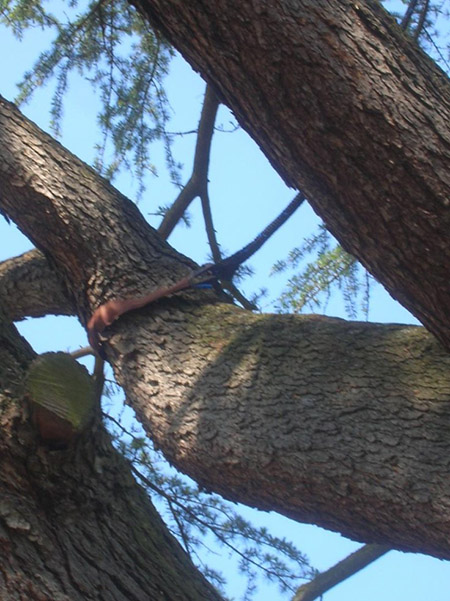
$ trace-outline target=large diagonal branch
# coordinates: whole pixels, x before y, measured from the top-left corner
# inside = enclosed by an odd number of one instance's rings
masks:
[[[171,301],[169,326],[167,307],[153,308],[133,333],[115,330],[113,346],[128,352],[116,362],[118,380],[133,398],[133,405],[152,437],[171,462],[206,488],[217,491],[228,498],[267,510],[276,510],[297,520],[315,523],[357,539],[450,558],[450,548],[446,534],[450,520],[450,484],[446,476],[450,441],[449,420],[450,358],[422,327],[370,324],[304,316],[257,316],[229,306],[208,307]],[[132,347],[140,359],[130,355]],[[150,383],[144,394],[143,382]]]
[[[188,61],[211,83],[288,184],[303,191],[333,234],[392,294],[450,347],[448,312],[450,304],[450,247],[448,243],[450,183],[450,88],[447,77],[405,35],[376,0],[330,2],[321,0],[255,2],[236,0],[214,4],[208,1],[182,2],[174,0],[132,0],[146,18],[161,29]]]
[[[0,168],[1,206],[4,211],[45,255],[57,271],[70,299],[82,321],[86,322],[95,306],[112,296],[125,296],[158,287],[162,281],[175,281],[196,265],[163,242],[153,229],[149,227],[136,207],[89,167],[63,148],[22,116],[13,105],[0,97]],[[115,251],[112,255],[104,251],[108,248]]]
[[[199,291],[160,301],[142,311],[125,315],[104,332],[106,353],[128,398],[148,432],[170,460],[208,489],[213,489],[230,498],[338,530],[352,537],[450,558],[447,533],[450,520],[450,483],[447,478],[450,437],[448,399],[450,395],[450,357],[423,328],[348,322],[317,317],[260,316],[218,303],[212,292]],[[176,281],[193,263],[172,250],[143,219],[135,207],[90,169],[22,116],[10,103],[0,101],[0,206],[43,251],[60,274],[83,324],[92,309],[114,295],[126,296],[158,287],[159,280]]]
[[[42,254],[36,249],[25,254],[0,264],[0,305],[10,319],[20,319],[27,315],[37,317],[51,313],[62,314],[73,314],[73,310],[67,298],[62,292],[61,286],[54,271],[50,267]],[[302,586],[297,593],[295,599],[315,599],[360,568],[359,555],[363,555],[365,564],[375,560],[381,554],[387,552],[388,548],[377,545],[368,545],[367,548],[375,551],[369,557],[365,547],[325,573],[319,575],[311,582]]]

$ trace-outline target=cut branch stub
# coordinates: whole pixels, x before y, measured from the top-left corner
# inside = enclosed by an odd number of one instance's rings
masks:
[[[81,365],[68,354],[59,352],[57,353],[46,353],[37,357],[31,364],[26,381],[26,391],[33,408],[33,418],[42,439],[58,446],[65,446],[76,434],[84,429],[93,414],[93,410],[95,402],[95,389],[93,381],[85,367]]]

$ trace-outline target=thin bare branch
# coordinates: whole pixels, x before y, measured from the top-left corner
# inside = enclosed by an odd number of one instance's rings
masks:
[[[292,215],[301,205],[306,200],[303,194],[299,192],[284,210],[251,242],[228,258],[223,262],[227,264],[227,268],[232,272],[240,265],[246,261],[262,247],[267,241]]]
[[[418,0],[411,0],[405,13],[400,23],[400,27],[405,31],[410,23],[413,15],[418,3]]]
[[[242,306],[244,308],[248,310],[254,311],[258,309],[257,305],[246,298],[232,282],[226,282],[222,281],[221,283],[223,288],[232,295],[234,299],[238,301]]]
[[[207,188],[202,192],[201,197],[202,212],[203,214],[208,241],[211,251],[214,262],[217,263],[222,260],[222,256],[219,245],[217,241],[215,229],[214,228],[210,204],[209,196]]]
[[[219,104],[218,98],[209,84],[206,89],[202,111],[199,124],[194,160],[193,170],[190,178],[186,185],[165,215],[163,220],[158,229],[158,231],[163,238],[167,239],[191,202],[198,196],[200,196],[207,188],[207,177],[209,165],[211,143],[214,130],[214,124],[216,117]]]
[[[226,263],[228,267],[222,271],[230,277],[219,278],[223,287],[226,290],[245,308],[249,310],[255,310],[256,306],[245,298],[232,282],[232,277],[237,267],[244,262],[252,255],[288,220],[305,199],[300,192],[283,211],[251,242],[242,249],[223,261],[218,243],[217,242],[214,229],[208,194],[206,189],[201,196],[202,207],[208,239],[215,264]]]
[[[101,400],[103,392],[105,381],[105,373],[104,371],[105,363],[104,359],[96,355],[95,360],[94,369],[92,374],[95,382],[95,397],[96,401],[95,405],[96,411],[101,411]]]
[[[416,28],[414,32],[413,38],[416,42],[418,40],[424,28],[427,16],[429,9],[429,0],[424,0],[422,8],[419,15],[418,22]]]

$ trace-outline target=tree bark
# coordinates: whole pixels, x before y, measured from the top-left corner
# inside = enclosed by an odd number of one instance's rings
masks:
[[[446,77],[419,48],[411,42],[376,0],[330,2],[322,0],[227,1],[223,2],[164,0],[130,0],[213,86],[288,184],[302,190],[332,233],[391,293],[446,345],[450,345],[448,310],[450,303],[450,247],[448,233],[450,229],[450,88]]]
[[[7,260],[0,263],[0,303],[5,319],[12,321],[18,321],[26,317],[42,317],[49,314],[68,315],[75,315],[75,310],[73,304],[63,290],[63,284],[40,251],[35,249],[22,255]]]
[[[65,451],[48,450],[38,439],[29,419],[29,413],[22,386],[28,365],[35,355],[11,325],[0,319],[0,418],[2,426],[0,433],[0,596],[3,601],[18,601],[26,598],[35,601],[139,601],[146,599],[197,601],[221,600],[219,596],[198,572],[175,539],[171,536],[147,496],[133,479],[126,461],[112,446],[108,435],[100,424],[87,431]]]
[[[275,509],[298,520],[316,523],[358,539],[449,558],[450,486],[447,476],[450,445],[449,414],[450,356],[423,328],[362,323],[312,316],[258,316],[220,302],[212,292],[194,291],[163,300],[141,311],[125,315],[105,331],[107,355],[131,405],[156,443],[176,466],[192,476],[204,487],[262,509]],[[135,207],[101,178],[24,118],[9,102],[0,102],[1,208],[40,246],[63,279],[68,295],[83,324],[97,305],[112,297],[141,293],[186,273],[193,263],[172,250],[143,219]]]

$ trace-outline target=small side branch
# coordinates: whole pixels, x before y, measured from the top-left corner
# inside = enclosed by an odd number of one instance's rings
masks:
[[[232,278],[237,268],[251,257],[292,215],[301,205],[306,198],[299,192],[285,209],[251,242],[231,256],[222,261],[220,250],[215,237],[215,232],[213,227],[209,204],[209,200],[207,194],[202,196],[202,205],[207,233],[217,270],[218,276],[224,289],[231,293],[233,297],[241,303],[243,307],[249,310],[255,310],[257,307],[243,296],[232,282]]]
[[[76,359],[85,357],[91,355],[95,355],[95,353],[91,346],[85,346],[70,353],[72,357]]]
[[[230,257],[225,260],[228,269],[234,271],[237,267],[245,262],[263,246],[267,241],[292,215],[301,205],[306,200],[303,194],[299,192],[284,210],[252,241],[243,248]]]
[[[392,549],[388,546],[379,544],[367,544],[362,547],[329,569],[319,574],[311,581],[301,586],[297,591],[292,601],[313,601],[335,586],[361,570]]]

